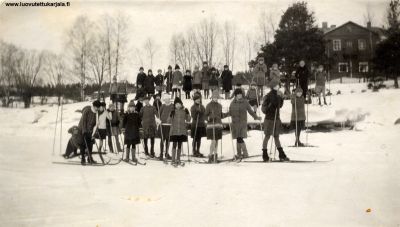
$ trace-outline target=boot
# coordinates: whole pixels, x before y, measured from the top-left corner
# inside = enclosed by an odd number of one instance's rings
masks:
[[[154,146],[154,138],[152,138],[151,141],[151,146],[150,155],[153,159],[155,157]]]
[[[297,147],[304,147],[305,145],[298,140],[296,140],[295,145]]]
[[[279,160],[283,162],[284,161],[290,161],[290,160],[286,155],[284,152],[282,147],[278,148],[277,149],[279,153]]]
[[[249,157],[246,145],[247,144],[243,143],[241,145],[243,154],[243,158],[248,158]]]
[[[129,162],[130,150],[130,148],[127,148],[126,153],[126,157],[124,161],[127,162]]]
[[[132,160],[133,162],[137,162],[138,161],[135,155],[136,155],[136,153],[135,149],[133,149],[131,150],[132,156]]]
[[[162,142],[161,140],[160,147],[160,153],[158,159],[162,161],[164,158],[163,157],[163,153],[164,147]]]
[[[180,164],[181,160],[180,162],[181,153],[181,149],[178,148],[177,153],[177,163]]]
[[[169,155],[168,150],[167,150],[165,154],[165,158],[168,160],[171,160],[173,158]]]
[[[213,163],[213,155],[209,155],[208,158],[208,163]]]
[[[97,164],[97,163],[92,157],[88,157],[88,164]]]
[[[266,149],[262,149],[263,152],[262,157],[264,162],[268,162],[269,161],[268,150]]]
[[[218,155],[216,152],[213,156],[213,163],[218,163]]]
[[[198,157],[202,158],[206,157],[201,153],[200,152],[201,141],[197,141],[199,142],[196,144],[196,149]]]
[[[324,105],[327,105],[326,98],[324,98]]]
[[[237,151],[237,156],[236,154],[235,159],[241,159],[242,158],[241,145],[240,143],[237,143],[236,149]]]
[[[176,148],[173,148],[172,151],[172,164],[175,164],[176,162]]]

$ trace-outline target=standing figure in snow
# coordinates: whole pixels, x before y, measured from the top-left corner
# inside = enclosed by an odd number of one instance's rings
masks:
[[[141,109],[143,105],[142,103],[143,99],[146,95],[146,92],[144,88],[140,85],[138,85],[138,88],[136,92],[136,95],[134,101],[135,99],[137,101],[136,106],[136,111],[139,112],[140,112]],[[133,100],[131,101],[132,103],[133,101]]]
[[[279,83],[276,81],[270,81],[271,90],[264,99],[262,106],[262,111],[265,115],[264,124],[264,133],[265,135],[262,147],[263,154],[262,157],[264,162],[268,162],[270,158],[268,154],[268,141],[271,135],[273,136],[277,149],[279,153],[279,157],[280,161],[287,161],[290,159],[286,155],[280,143],[279,136],[282,126],[280,118],[280,109],[283,105],[283,93],[278,91],[279,87]]]
[[[204,96],[207,100],[209,97],[209,86],[210,74],[211,74],[207,61],[203,62],[203,67],[201,71],[202,75],[202,88],[204,92]]]
[[[156,110],[158,115],[157,116],[159,119],[159,114],[161,106],[162,106],[161,95],[157,93],[158,94],[154,95],[153,100],[154,98],[153,103],[153,105]]]
[[[186,125],[190,120],[190,115],[188,109],[184,108],[183,104],[180,98],[176,97],[174,101],[174,109],[171,113],[170,118],[171,125],[170,134],[170,141],[173,142],[172,155],[172,165],[176,166],[180,164],[180,159],[182,148],[182,143],[187,141],[187,130]]]
[[[172,90],[172,80],[173,76],[172,67],[170,64],[168,67],[168,70],[165,75],[166,86],[166,90],[167,94],[171,94],[170,93]]]
[[[224,65],[224,69],[221,75],[223,87],[223,89],[225,93],[225,99],[229,99],[231,90],[232,90],[232,80],[233,78],[232,71],[229,70],[229,66],[228,65]]]
[[[96,116],[96,125],[93,133],[93,137],[100,140],[99,143],[98,152],[101,152],[103,145],[103,140],[106,140],[107,136],[107,118],[109,121],[112,117],[106,109],[106,104],[105,102],[101,102],[101,104]]]
[[[199,66],[196,65],[194,68],[193,77],[193,88],[194,92],[200,92],[200,91],[202,88],[202,74],[199,70]]]
[[[201,94],[200,92],[195,92],[193,95],[193,99],[194,103],[191,108],[190,110],[192,118],[191,128],[192,146],[193,156],[196,157],[204,157],[204,155],[200,152],[201,140],[202,137],[205,137],[206,133],[205,114],[205,107],[202,105]]]
[[[153,74],[151,69],[148,70],[148,75],[146,76],[145,83],[145,89],[147,93],[147,95],[152,96],[150,95],[154,95],[155,91],[155,85],[154,87],[155,82],[155,78]]]
[[[136,112],[134,103],[130,102],[128,105],[128,109],[123,118],[122,131],[124,134],[124,143],[126,146],[126,156],[125,161],[129,163],[129,157],[131,152],[133,162],[137,162],[136,155],[135,157],[136,145],[141,143],[140,142],[140,137],[139,133],[140,123],[140,117],[138,113]]]
[[[182,72],[180,72],[180,68],[179,65],[175,65],[175,71],[173,72],[172,83],[172,92],[173,90],[172,98],[177,97],[181,98],[181,93],[183,78]]]
[[[260,120],[262,117],[258,117],[246,99],[244,99],[242,89],[235,89],[234,94],[235,98],[231,103],[229,107],[229,111],[226,116],[231,116],[232,120],[230,127],[232,127],[232,138],[236,140],[237,155],[236,156],[237,159],[246,158],[249,156],[248,153],[245,142],[244,143],[244,138],[247,138],[247,112],[256,120]]]
[[[304,60],[301,60],[297,69],[295,73],[296,80],[297,80],[296,84],[296,88],[298,87],[302,88],[303,92],[303,97],[306,98],[307,98],[306,96],[308,91],[308,87],[309,71],[306,65]]]
[[[120,130],[119,132],[120,118],[119,114],[116,110],[115,105],[111,103],[110,105],[109,103],[109,107],[107,110],[111,119],[108,119],[107,117],[107,126],[108,142],[109,148],[111,152],[114,152],[113,142],[112,141],[112,137],[114,137],[116,147],[117,151],[115,152],[120,152],[122,151],[120,141],[119,143],[119,138]]]
[[[162,70],[160,69],[158,69],[158,73],[155,78],[156,91],[159,94],[160,98],[163,91],[164,87],[164,76],[162,74]]]
[[[143,88],[145,87],[145,83],[146,75],[144,72],[144,68],[142,67],[140,67],[139,72],[137,76],[136,82],[136,86],[139,87],[140,84]]]
[[[144,101],[144,105],[141,109],[140,111],[140,115],[142,122],[143,133],[144,145],[145,154],[153,158],[155,157],[154,149],[154,145],[156,129],[156,119],[158,115],[158,114],[155,107],[151,105],[150,105],[149,101],[150,97],[146,96],[143,101]],[[148,147],[148,139],[150,139],[150,152],[149,154]]]
[[[117,79],[114,75],[112,82],[110,86],[109,92],[110,94],[110,99],[114,105],[117,101],[118,86]]]
[[[258,93],[257,91],[257,87],[256,83],[252,82],[248,91],[247,90],[246,98],[248,101],[250,105],[253,109],[254,112],[257,112],[257,109],[259,105],[259,97],[257,97]]]
[[[280,78],[280,74],[281,74],[277,63],[273,63],[272,66],[271,71],[270,69],[269,80],[269,84],[271,81],[275,81],[278,82],[279,85],[281,80]]]
[[[326,101],[325,86],[327,75],[324,69],[323,65],[319,65],[315,77],[316,77],[316,81],[315,92],[317,93],[319,102],[319,105],[321,105],[321,92],[323,96],[324,105],[327,105]]]
[[[221,119],[223,118],[222,107],[222,106],[218,101],[219,97],[219,93],[218,90],[214,90],[212,94],[211,100],[212,101],[207,104],[205,111],[205,115],[207,119],[207,130],[206,132],[208,141],[209,140],[211,140],[210,148],[210,152],[208,157],[209,159],[209,163],[216,163],[218,159],[218,141],[222,139],[222,123]]]
[[[167,97],[164,97],[164,104],[161,106],[159,114],[161,122],[161,126],[159,128],[159,133],[161,138],[160,145],[160,152],[159,159],[163,161],[163,157],[164,149],[165,147],[165,158],[169,160],[171,159],[171,157],[168,152],[169,148],[170,138],[170,134],[171,122],[169,116],[170,118],[171,113],[174,109],[174,104],[172,104],[169,96],[165,96]]]
[[[303,128],[304,130],[306,117],[305,112],[305,100],[303,96],[302,97],[303,92],[301,88],[299,87],[295,90],[295,94],[292,95],[291,100],[292,106],[291,121],[291,125],[295,130],[295,135],[296,139],[295,146],[300,146],[300,147],[304,146],[304,144],[300,142],[300,137],[301,131]]]
[[[212,67],[211,69],[211,73],[209,83],[209,87],[212,92],[219,89],[218,86],[218,80],[219,76],[217,71],[215,67]]]
[[[192,78],[190,70],[186,70],[185,76],[183,78],[183,89],[185,93],[185,99],[190,99],[190,93],[192,90]]]
[[[87,160],[89,164],[93,164],[97,163],[92,159],[93,137],[94,128],[96,125],[96,116],[101,104],[100,101],[97,100],[92,103],[92,106],[87,106],[82,109],[82,115],[79,122],[78,126],[82,133],[83,138],[83,142],[80,149],[81,153],[81,164],[84,165],[86,164],[85,156],[85,152],[87,148],[88,156]]]
[[[259,97],[263,97],[264,87],[266,84],[266,79],[268,67],[267,66],[264,62],[264,57],[259,56],[261,57],[258,58],[258,62],[255,66],[252,73],[253,75],[253,82],[255,82],[256,83],[259,94],[258,93]]]

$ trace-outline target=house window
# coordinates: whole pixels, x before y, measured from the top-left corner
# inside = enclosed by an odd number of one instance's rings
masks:
[[[368,62],[359,62],[359,72],[362,73],[367,73],[369,69],[368,66]]]
[[[333,50],[336,51],[340,51],[341,49],[341,40],[337,39],[335,40],[333,40]]]
[[[358,42],[358,49],[361,50],[365,50],[366,48],[366,41],[363,39],[359,39]]]
[[[348,72],[348,63],[340,63],[338,64],[339,68],[338,69],[339,73],[346,72]]]
[[[353,42],[351,41],[346,41],[346,46],[348,49],[352,49],[353,45]]]

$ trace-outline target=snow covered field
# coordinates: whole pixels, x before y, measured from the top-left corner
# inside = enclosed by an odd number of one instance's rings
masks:
[[[174,168],[155,161],[148,161],[147,166],[133,166],[123,163],[115,166],[91,167],[52,164],[52,161],[64,161],[59,155],[59,140],[56,144],[56,152],[52,156],[53,136],[57,106],[39,106],[29,109],[0,109],[1,126],[0,151],[0,226],[7,226],[400,226],[400,160],[399,147],[400,125],[394,125],[395,120],[400,117],[400,90],[384,89],[377,93],[368,92],[360,93],[366,84],[332,84],[333,94],[340,88],[342,95],[332,97],[332,105],[323,107],[309,105],[310,123],[355,121],[354,129],[325,133],[312,131],[308,135],[308,143],[319,146],[312,148],[293,148],[294,133],[282,135],[281,141],[290,158],[306,160],[335,158],[331,163],[223,163],[216,165],[203,165],[191,163],[182,168]],[[75,111],[90,103],[64,104],[62,153],[69,138],[67,131],[69,127],[78,123],[81,114]],[[261,131],[250,131],[246,141],[250,154],[261,154]],[[230,134],[223,137],[223,155],[230,158],[233,154]],[[291,107],[287,101],[282,111],[282,122],[289,122]],[[209,143],[203,140],[201,153],[207,154]],[[191,102],[185,101],[185,106],[190,108]],[[226,107],[229,102],[221,101]],[[306,140],[303,132],[302,141]]]

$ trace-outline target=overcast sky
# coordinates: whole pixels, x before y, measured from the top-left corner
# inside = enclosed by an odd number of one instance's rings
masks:
[[[130,53],[136,47],[142,47],[144,40],[148,37],[152,37],[161,48],[156,56],[153,70],[157,68],[165,69],[169,62],[169,44],[171,36],[174,32],[182,31],[204,18],[213,16],[218,22],[233,21],[236,25],[240,34],[252,33],[256,38],[258,27],[257,22],[261,11],[265,10],[272,13],[278,23],[282,14],[294,1],[283,0],[249,1],[244,0],[226,1],[113,1],[71,1],[71,6],[55,8],[43,7],[5,7],[4,0],[0,0],[1,4],[0,9],[0,39],[26,48],[43,49],[51,50],[55,52],[62,52],[66,41],[65,33],[77,16],[84,14],[94,20],[105,13],[112,13],[119,10],[129,15],[131,20],[131,28],[130,35],[131,43],[129,49]],[[348,21],[352,21],[365,26],[365,16],[368,5],[373,17],[373,26],[382,26],[385,22],[385,13],[389,0],[376,0],[372,1],[364,0],[308,0],[309,9],[315,12],[315,17],[319,26],[323,21],[327,21],[329,25],[340,25]],[[138,62],[133,59],[124,73],[124,77],[137,71]],[[245,63],[237,56],[238,62],[236,69],[243,70]],[[243,55],[240,48],[236,55]]]

